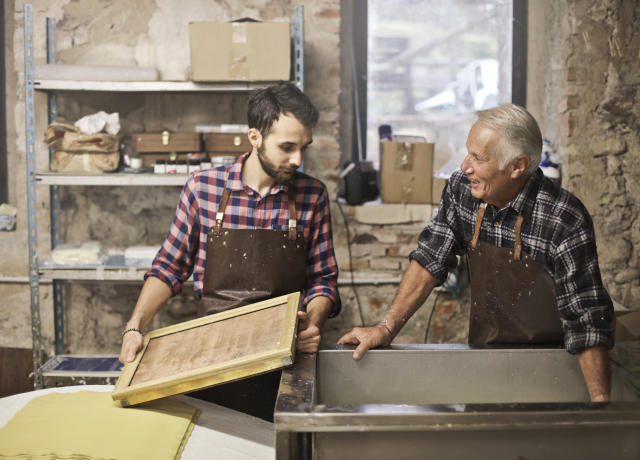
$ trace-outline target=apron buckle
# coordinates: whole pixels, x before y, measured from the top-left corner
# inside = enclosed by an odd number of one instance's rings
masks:
[[[296,232],[297,224],[296,220],[290,219],[289,222],[289,237],[290,241],[295,241],[297,236]]]

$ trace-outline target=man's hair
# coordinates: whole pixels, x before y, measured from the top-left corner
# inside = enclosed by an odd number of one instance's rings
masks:
[[[534,173],[540,164],[543,143],[540,129],[536,121],[528,111],[514,104],[506,103],[493,108],[479,111],[475,113],[478,122],[492,130],[496,135],[494,142],[495,154],[499,163],[500,171],[517,158],[526,154],[531,160],[531,164],[525,171],[526,176]]]
[[[255,89],[251,92],[248,103],[247,119],[249,128],[256,128],[264,138],[268,136],[275,122],[279,119],[280,115],[292,116],[305,126],[312,128],[317,124],[319,117],[318,111],[311,102],[308,96],[293,84],[288,82],[281,81],[277,84],[266,88]]]

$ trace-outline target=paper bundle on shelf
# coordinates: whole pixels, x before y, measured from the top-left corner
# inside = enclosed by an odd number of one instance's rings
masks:
[[[46,266],[95,266],[104,265],[108,259],[107,250],[100,242],[94,241],[88,241],[86,242],[78,242],[58,245],[51,253],[50,257],[41,265]]]
[[[139,246],[135,247],[130,247],[125,250],[125,264],[128,266],[136,266],[151,267],[152,263],[161,247],[158,246]]]

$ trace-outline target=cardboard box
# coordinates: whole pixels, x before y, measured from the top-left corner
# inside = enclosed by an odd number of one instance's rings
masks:
[[[432,187],[431,200],[432,204],[438,206],[444,189],[447,183],[447,179],[432,178]]]
[[[640,311],[634,311],[617,317],[615,329],[615,342],[624,341],[640,341]]]
[[[434,144],[427,143],[380,142],[381,191],[381,202],[386,203],[413,203],[430,204],[432,195],[432,183]]]
[[[193,81],[209,82],[218,81],[259,81],[290,80],[291,45],[290,22],[269,23],[253,22],[212,23],[198,22],[189,24],[191,59],[191,73]]]
[[[196,152],[200,152],[202,147],[202,139],[200,133],[171,133],[167,131],[161,133],[132,133],[131,145],[134,152],[139,153],[179,152],[186,152],[191,153]]]

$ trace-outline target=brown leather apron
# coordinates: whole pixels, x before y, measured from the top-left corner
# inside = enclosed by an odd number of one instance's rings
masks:
[[[526,253],[522,250],[521,231],[523,217],[519,216],[516,224],[515,233],[516,245],[515,249],[498,247],[478,241],[482,222],[487,204],[482,202],[477,214],[474,235],[468,245],[467,254],[469,265],[471,292],[471,307],[469,337],[469,343],[474,344],[505,343],[539,343],[563,341],[564,335],[556,300],[553,278]]]
[[[224,214],[230,195],[225,185],[217,213],[215,226],[209,229],[207,236],[206,253],[203,288],[198,315],[203,316],[221,312],[279,296],[303,290],[305,286],[306,268],[306,251],[303,234],[296,231],[296,212],[293,188],[290,184],[285,197],[288,201],[289,219],[289,231],[262,229],[232,229],[223,227]]]
[[[252,229],[232,229],[223,227],[224,214],[230,195],[225,182],[225,187],[216,216],[216,224],[207,233],[206,255],[203,288],[198,315],[203,316],[221,312],[279,296],[301,291],[305,288],[306,268],[306,251],[303,234],[296,231],[296,217],[295,198],[292,185],[288,186],[288,193],[284,196],[288,201],[289,223],[288,230]],[[191,393],[194,397],[273,422],[273,413],[282,372],[277,371]]]

